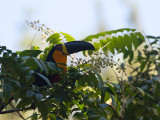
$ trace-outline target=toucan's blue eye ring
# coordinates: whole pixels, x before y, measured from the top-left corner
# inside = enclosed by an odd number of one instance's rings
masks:
[[[56,49],[58,51],[62,51],[62,46],[57,46]]]

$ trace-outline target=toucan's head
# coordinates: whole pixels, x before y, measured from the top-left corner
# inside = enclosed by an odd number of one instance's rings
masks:
[[[71,41],[73,42],[69,42],[62,44],[57,45],[52,48],[49,53],[47,57],[46,61],[51,61],[55,63],[60,67],[63,67],[65,72],[66,70],[67,72],[67,69],[65,65],[66,65],[67,61],[67,55],[73,54],[74,53],[86,50],[95,50],[95,48],[91,43],[83,41]]]

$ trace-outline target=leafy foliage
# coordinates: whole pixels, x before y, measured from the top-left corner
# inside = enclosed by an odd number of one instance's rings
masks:
[[[117,30],[98,33],[98,34],[88,36],[83,40],[92,42],[96,48],[96,51],[92,55],[93,51],[88,51],[88,54],[92,56],[89,60],[85,59],[78,59],[78,61],[72,61],[72,65],[68,67],[68,72],[65,74],[61,74],[60,69],[53,63],[44,61],[46,58],[49,51],[53,46],[66,41],[71,41],[75,40],[73,37],[66,33],[54,33],[46,40],[49,42],[49,46],[43,51],[36,49],[39,47],[33,47],[33,50],[24,50],[24,51],[15,53],[8,49],[4,46],[0,46],[0,82],[1,82],[0,86],[1,90],[0,95],[0,106],[7,108],[8,102],[13,96],[16,103],[16,108],[21,111],[30,110],[36,110],[33,115],[27,118],[28,119],[36,120],[40,118],[44,119],[59,120],[67,119],[71,116],[76,119],[83,120],[89,119],[96,120],[126,120],[130,119],[147,120],[156,120],[160,119],[159,112],[160,114],[160,96],[159,92],[160,86],[160,65],[159,61],[160,59],[159,55],[160,49],[157,45],[160,38],[152,36],[146,36],[147,39],[153,39],[149,46],[145,45],[143,51],[136,50],[137,55],[136,57],[132,47],[137,49],[140,44],[145,41],[145,40],[142,34],[134,29],[125,28]],[[100,74],[102,68],[108,66],[112,67],[118,64],[118,72],[125,73],[125,70],[128,65],[124,64],[119,65],[119,63],[113,61],[113,58],[108,56],[108,50],[113,54],[122,52],[125,58],[129,57],[130,66],[133,70],[133,71],[126,81],[123,77],[117,77],[119,83],[114,83],[103,80]],[[58,73],[62,78],[61,82],[51,84],[47,77],[43,73],[49,74],[49,73],[53,74]],[[34,80],[34,74],[38,75],[48,83],[48,86],[38,87],[33,84]],[[139,63],[137,68],[132,67],[132,63]],[[0,114],[4,113],[8,110],[1,109]],[[100,49],[103,49],[102,53],[98,53]],[[39,68],[39,72],[35,71]]]
[[[149,120],[156,120],[160,119],[159,112],[160,96],[159,92],[160,86],[160,64],[159,62],[160,58],[159,56],[160,52],[159,41],[159,37],[147,36],[147,38],[149,38],[153,39],[149,46],[145,45],[143,50],[137,52],[139,53],[136,59],[135,60],[136,63],[140,63],[138,67],[136,68],[132,68],[135,75],[130,76],[128,77],[128,81],[122,81],[118,84],[123,88],[122,94],[119,93],[119,100],[121,103],[121,117],[126,120],[127,119]]]
[[[95,41],[94,44],[96,47],[98,51],[100,48],[104,48],[101,50],[105,51],[109,51],[108,50],[113,54],[115,54],[115,49],[118,53],[122,52],[125,53],[127,51],[132,51],[132,45],[136,48],[143,42],[145,41],[143,36],[139,31],[138,33],[135,29],[123,28],[125,29],[120,29],[111,31],[101,32],[97,34],[93,35],[91,35],[87,37],[83,40],[92,42],[93,40]]]

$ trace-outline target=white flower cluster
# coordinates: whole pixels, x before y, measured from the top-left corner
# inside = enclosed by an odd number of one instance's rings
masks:
[[[62,39],[63,43],[66,39],[64,35],[63,35],[55,29],[56,30],[51,29],[44,24],[40,24],[40,21],[39,20],[32,22],[26,21],[26,22],[28,25],[29,26],[35,29],[36,30],[43,32],[41,35],[41,39],[46,39],[51,35],[55,33],[59,33],[60,37],[61,35],[60,39]],[[41,42],[44,43],[45,43],[45,41]]]
[[[121,72],[121,68],[119,66],[118,62],[116,62],[113,60],[113,56],[108,56],[108,53],[97,51],[98,52],[94,52],[89,58],[90,59],[84,58],[85,59],[79,58],[80,59],[76,58],[77,59],[73,58],[72,57],[71,63],[71,67],[76,67],[80,69],[83,69],[85,71],[90,71],[94,70],[98,72],[99,73],[101,73],[102,68],[104,68],[108,66],[112,68],[115,67],[116,67],[116,71],[117,69],[119,74]],[[120,61],[120,59],[117,60]]]

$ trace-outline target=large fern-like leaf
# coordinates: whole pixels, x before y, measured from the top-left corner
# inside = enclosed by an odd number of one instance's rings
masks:
[[[74,41],[75,39],[70,35],[66,33],[61,32],[59,33],[55,33],[53,34],[49,37],[48,37],[46,41],[50,43],[48,44],[54,44],[52,45],[60,44],[64,42],[64,40],[65,38],[65,41]],[[64,38],[62,38],[63,36]]]
[[[93,35],[91,35],[85,38],[84,41],[89,41],[93,43],[95,46],[96,44],[100,45],[100,47],[96,47],[96,50],[99,50],[99,48],[103,48],[102,50],[106,52],[107,51],[109,50],[112,54],[115,54],[115,51],[119,52],[117,53],[121,52],[125,53],[126,49],[128,51],[132,51],[132,49],[133,45],[135,49],[143,42],[145,41],[144,36],[139,32],[134,29],[126,28],[122,29],[121,29],[110,31],[101,32],[97,34]]]

